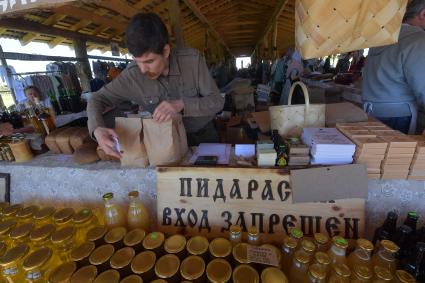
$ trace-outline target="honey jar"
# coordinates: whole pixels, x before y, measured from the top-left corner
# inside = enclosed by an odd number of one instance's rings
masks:
[[[63,209],[56,211],[53,215],[53,219],[54,223],[57,227],[61,227],[65,225],[73,223],[72,222],[73,217],[75,213],[75,212],[73,208],[63,208]]]
[[[109,261],[113,254],[114,254],[115,250],[114,246],[110,244],[105,244],[95,249],[90,256],[89,259],[90,264],[96,266],[99,272],[101,272],[105,271],[110,268]]]
[[[150,251],[145,251],[136,255],[133,259],[131,263],[131,266],[132,272],[136,274],[141,276],[144,280],[148,282],[154,279],[155,277],[155,268],[154,270],[156,259],[156,255],[154,252]]]
[[[43,226],[47,224],[53,224],[53,215],[55,212],[56,211],[55,208],[51,207],[46,207],[37,211],[33,216],[36,228]]]
[[[55,231],[56,227],[52,224],[45,224],[45,225],[35,229],[31,231],[29,238],[31,242],[30,245],[31,245],[33,249],[35,249],[43,247],[48,247],[53,248],[53,246],[51,242],[51,236]]]
[[[155,265],[155,273],[157,277],[165,280],[170,283],[178,283],[180,278],[179,273],[180,261],[178,257],[175,255],[171,254],[167,254],[158,259],[158,260]]]
[[[76,271],[71,277],[70,283],[93,283],[93,282],[96,277],[98,273],[98,271],[96,267],[92,265],[88,265],[81,268]]]
[[[163,246],[165,238],[164,234],[160,232],[151,232],[153,233],[149,233],[144,239],[143,242],[143,246],[145,250],[150,250],[154,252],[159,256],[163,254],[164,252]]]
[[[55,250],[59,255],[61,259],[61,260],[65,262],[70,260],[70,254],[72,250],[75,246],[75,239],[76,231],[75,227],[71,226],[59,226],[63,228],[59,228],[53,233],[51,237],[51,241],[53,245]]]
[[[53,253],[52,249],[45,247],[36,250],[28,255],[23,262],[23,268],[25,272],[25,277],[27,282],[47,282],[48,278],[48,273],[61,264],[60,258]]]
[[[111,244],[117,249],[123,248],[124,246],[123,240],[127,232],[126,228],[122,227],[114,227],[116,228],[112,228],[109,232],[108,231],[104,237],[104,240],[106,244]]]
[[[96,245],[92,242],[85,242],[72,250],[70,254],[70,259],[75,262],[78,268],[83,267],[81,266],[89,265],[89,258],[90,254],[94,251]]]
[[[105,271],[97,276],[93,283],[119,283],[120,279],[120,275],[119,272],[113,269],[108,269],[110,270]]]
[[[6,251],[6,253],[0,258],[0,262],[1,270],[3,277],[7,279],[10,282],[25,282],[25,275],[22,269],[22,262],[25,257],[29,251],[29,246],[26,244],[21,244]]]
[[[191,282],[197,283],[201,283],[205,282],[205,275],[204,277],[205,269],[205,261],[199,256],[189,256],[182,261],[180,268],[180,273],[183,279],[193,281]]]
[[[143,240],[145,237],[146,233],[143,229],[137,228],[136,228],[127,233],[123,241],[125,246],[133,248],[137,254],[143,250],[143,246],[142,244]]]
[[[115,254],[111,257],[110,262],[110,266],[114,269],[118,271],[120,273],[121,277],[125,277],[126,276],[131,275],[132,271],[131,270],[131,262],[133,259],[135,255],[135,251],[133,248],[129,247],[125,247],[115,252]]]
[[[97,226],[93,228],[92,228],[87,232],[86,239],[87,241],[91,241],[94,242],[96,247],[100,246],[104,244],[105,244],[104,239],[103,239],[106,233],[107,233],[107,229],[106,226]]]
[[[75,262],[68,262],[60,265],[53,270],[50,275],[48,281],[48,283],[69,283],[73,274],[77,270],[77,266]]]
[[[209,250],[210,254],[213,258],[229,258],[232,252],[232,246],[231,242],[227,239],[223,238],[214,238],[216,239],[212,240],[209,246]]]
[[[185,258],[186,254],[186,246],[187,242],[185,237],[183,235],[177,234],[166,239],[164,245],[164,249],[166,253],[173,254],[177,255],[182,261]]]
[[[77,212],[73,217],[73,222],[77,230],[76,238],[76,242],[79,243],[83,243],[89,230],[99,225],[99,222],[97,218],[91,209],[85,208]]]
[[[212,260],[207,266],[206,270],[206,274],[209,281],[209,282],[214,283],[224,283],[229,282],[232,276],[232,268],[229,262],[224,259],[220,258],[219,258]]]
[[[16,216],[18,223],[22,224],[25,223],[32,222],[34,214],[39,211],[40,207],[36,205],[32,205],[22,209],[16,213]]]

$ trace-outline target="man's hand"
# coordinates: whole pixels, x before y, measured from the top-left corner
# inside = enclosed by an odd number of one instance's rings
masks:
[[[117,135],[114,130],[108,128],[98,127],[94,130],[94,135],[99,145],[103,150],[105,153],[111,156],[115,157],[119,159],[121,157],[119,151],[118,153],[115,149],[115,145],[114,138],[117,138]]]
[[[175,100],[171,101],[165,101],[161,102],[155,110],[153,114],[153,118],[155,121],[160,123],[169,121],[172,117],[174,115],[178,113],[183,110],[184,106],[184,104],[182,100]]]

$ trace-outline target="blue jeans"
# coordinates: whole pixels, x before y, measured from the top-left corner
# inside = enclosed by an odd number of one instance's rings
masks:
[[[412,117],[410,116],[407,116],[403,117],[389,117],[391,118],[385,117],[386,118],[380,117],[374,117],[379,120],[383,123],[395,130],[397,130],[406,134],[408,134],[409,128],[410,128],[410,124]]]

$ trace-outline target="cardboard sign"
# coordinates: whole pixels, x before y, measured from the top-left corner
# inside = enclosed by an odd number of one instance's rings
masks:
[[[73,2],[73,0],[4,0],[0,1],[0,14],[2,14],[20,12],[30,9],[37,8],[44,8],[54,6],[67,4],[65,3],[69,2]]]
[[[262,239],[266,242],[281,242],[284,235],[293,227],[300,228],[307,236],[317,232],[327,233],[331,236],[340,235],[346,238],[353,239],[363,236],[365,221],[364,213],[365,205],[365,199],[351,199],[323,202],[293,204],[290,178],[286,171],[278,169],[242,168],[224,168],[172,167],[157,167],[157,206],[158,226],[161,231],[169,234],[182,233],[188,235],[203,235],[209,238],[222,237],[227,237],[229,228],[233,224],[240,224],[245,232],[251,226],[255,226],[259,229]]]

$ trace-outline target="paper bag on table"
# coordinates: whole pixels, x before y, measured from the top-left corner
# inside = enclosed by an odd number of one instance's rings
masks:
[[[171,120],[160,124],[152,119],[143,119],[144,144],[145,144],[150,165],[156,166],[159,165],[170,165],[179,163],[185,156],[187,154],[188,148],[186,133],[183,123],[181,115],[177,115]]]
[[[149,163],[147,154],[146,149],[143,143],[143,128],[142,119],[138,118],[129,118],[117,117],[115,121],[115,130],[118,136],[118,140],[120,145],[121,153],[121,165],[128,167],[147,167]]]

